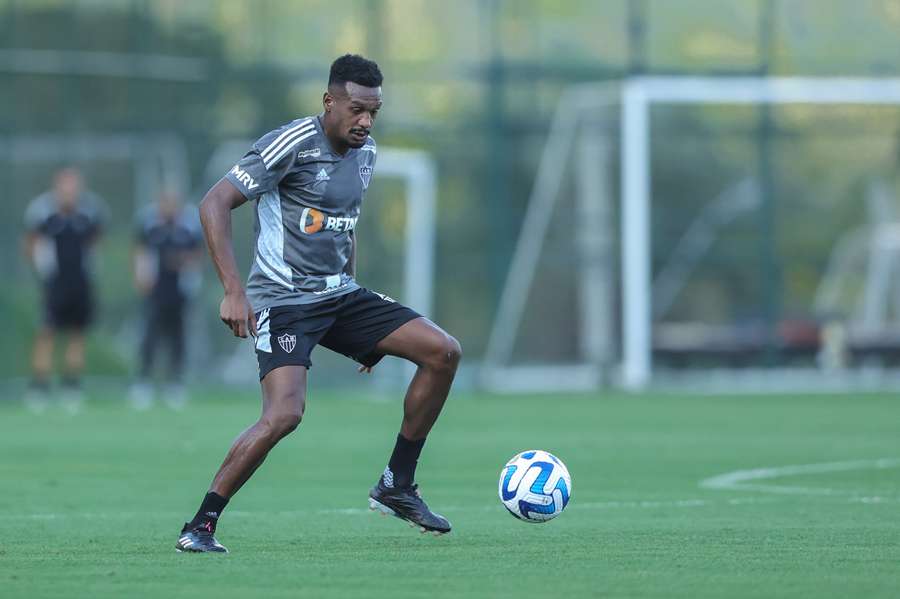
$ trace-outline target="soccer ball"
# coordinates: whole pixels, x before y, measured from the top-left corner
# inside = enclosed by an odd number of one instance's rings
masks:
[[[567,505],[571,496],[572,486],[570,474],[561,460],[546,451],[536,450],[528,450],[514,456],[502,469],[499,480],[499,496],[506,509],[515,517],[526,522],[539,523],[548,521],[559,515]]]

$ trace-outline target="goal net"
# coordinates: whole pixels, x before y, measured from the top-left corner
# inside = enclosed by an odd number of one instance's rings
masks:
[[[889,381],[900,345],[900,289],[893,256],[898,243],[897,217],[900,80],[828,78],[720,78],[638,77],[616,86],[579,86],[564,93],[545,150],[492,335],[482,380],[491,388],[592,388],[608,382],[632,390],[659,383],[722,384],[747,390],[835,384],[843,387]]]

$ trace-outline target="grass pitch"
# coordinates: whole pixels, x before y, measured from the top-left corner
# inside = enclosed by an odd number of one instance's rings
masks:
[[[0,401],[0,597],[429,597],[898,597],[900,584],[900,398],[887,396],[821,397],[701,398],[665,396],[523,397],[453,396],[426,447],[419,468],[419,483],[431,506],[451,519],[455,530],[445,537],[421,536],[398,520],[378,516],[366,510],[366,493],[384,467],[399,423],[400,401],[378,401],[312,392],[302,427],[282,443],[224,513],[217,537],[233,552],[226,556],[177,554],[173,546],[182,521],[192,515],[232,438],[255,419],[260,407],[255,394],[206,393],[180,415],[159,407],[141,415],[108,398],[93,401],[74,418],[54,409],[42,416],[29,415],[18,403]],[[566,462],[573,476],[574,496],[566,512],[550,523],[532,526],[509,517],[495,496],[500,468],[514,453],[528,448],[549,449]],[[755,470],[714,480],[710,489],[700,482],[728,473]]]

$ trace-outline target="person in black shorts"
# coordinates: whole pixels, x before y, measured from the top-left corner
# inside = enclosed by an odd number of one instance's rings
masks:
[[[415,469],[423,445],[446,400],[461,354],[460,344],[432,322],[394,300],[364,288],[355,281],[355,228],[376,161],[377,147],[369,134],[382,104],[381,73],[376,63],[355,55],[346,55],[333,62],[321,114],[295,120],[264,135],[206,195],[199,208],[208,248],[225,291],[219,316],[236,337],[254,336],[263,398],[263,415],[234,442],[193,519],[184,526],[176,544],[178,551],[225,552],[214,536],[218,520],[229,499],[242,487],[278,441],[297,427],[303,415],[311,350],[318,344],[358,361],[360,372],[370,372],[384,355],[398,356],[416,363],[417,369],[405,397],[403,421],[386,468],[369,494],[369,507],[411,522],[423,532],[449,533],[451,523],[428,508],[415,485]],[[256,215],[256,250],[245,292],[239,277],[231,242],[231,210],[251,201]]]
[[[67,333],[62,382],[62,404],[68,411],[77,411],[83,399],[80,382],[84,365],[85,333],[94,316],[94,293],[91,269],[92,250],[102,231],[104,205],[96,195],[84,189],[81,173],[75,167],[62,168],[55,174],[53,188],[34,199],[27,208],[25,219],[25,253],[43,285],[43,320],[35,338],[32,356],[32,379],[25,398],[27,407],[40,412],[47,407],[52,367],[54,343],[57,331]]]
[[[163,394],[163,401],[174,409],[182,408],[187,398],[182,379],[185,357],[185,319],[189,299],[199,284],[198,266],[201,253],[201,230],[195,212],[182,205],[179,196],[174,192],[166,190],[155,204],[141,214],[137,228],[134,258],[134,277],[136,287],[144,298],[144,329],[140,346],[140,361],[138,378],[130,390],[130,399],[135,409],[144,410],[152,405],[154,394],[151,380],[155,358],[162,344],[168,348],[169,367],[167,371],[167,384]]]

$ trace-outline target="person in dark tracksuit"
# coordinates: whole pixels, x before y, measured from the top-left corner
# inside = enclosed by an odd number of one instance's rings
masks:
[[[144,297],[144,326],[140,346],[138,378],[130,391],[130,400],[136,409],[146,409],[153,403],[153,388],[150,382],[153,375],[153,367],[160,349],[165,346],[168,352],[167,384],[161,398],[172,408],[181,408],[187,398],[182,379],[185,360],[185,317],[189,300],[198,284],[202,234],[196,212],[181,204],[179,196],[173,192],[165,192],[157,203],[141,214],[137,228],[134,261],[134,275],[136,287]]]
[[[45,410],[49,402],[50,380],[53,368],[54,343],[58,333],[64,333],[66,337],[62,383],[61,403],[70,412],[77,412],[83,400],[81,380],[85,359],[85,333],[92,322],[95,310],[93,277],[91,268],[93,249],[102,231],[105,209],[99,197],[84,188],[82,175],[77,168],[69,167],[59,170],[54,177],[53,188],[31,201],[25,213],[25,254],[41,282],[43,294],[43,317],[35,338],[31,360],[31,381],[25,397],[26,406],[37,413]]]

